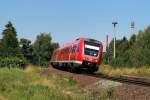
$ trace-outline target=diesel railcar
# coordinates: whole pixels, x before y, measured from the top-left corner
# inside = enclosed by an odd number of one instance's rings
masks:
[[[58,67],[60,68],[65,66],[65,68],[71,68],[73,70],[81,68],[86,70],[91,73],[96,72],[98,70],[98,66],[101,62],[102,53],[103,49],[103,46],[101,42],[93,39],[85,38],[80,38],[76,39],[74,42],[64,45],[64,46],[59,48],[54,51],[50,61],[52,66],[54,67]]]

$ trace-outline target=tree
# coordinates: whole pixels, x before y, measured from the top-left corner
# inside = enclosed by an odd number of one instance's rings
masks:
[[[33,45],[34,53],[34,63],[36,64],[43,65],[48,63],[53,52],[53,50],[59,46],[58,43],[52,43],[52,38],[50,34],[51,33],[39,33],[41,34],[37,36],[36,40]]]
[[[131,57],[132,59],[132,63],[136,66],[150,65],[150,59],[149,61],[150,57],[150,26],[148,27],[143,31],[140,31],[137,37],[137,40],[135,45],[134,46],[133,48],[132,46],[132,53]]]
[[[16,29],[14,28],[11,22],[8,22],[8,24],[4,26],[6,27],[5,31],[4,29],[2,33],[2,37],[1,44],[2,42],[3,52],[4,56],[12,55],[16,55],[19,54],[19,46],[18,42]]]
[[[21,51],[24,57],[30,62],[32,62],[33,56],[33,49],[31,43],[31,41],[27,39],[23,38],[22,39],[21,38],[19,43],[20,45]]]
[[[111,59],[110,60],[110,64],[114,66],[126,66],[130,65],[129,54],[128,49],[129,51],[129,43],[126,37],[122,37],[124,38],[120,40],[116,40],[116,59],[113,58],[113,47],[112,49],[113,45],[113,39],[110,44],[110,50],[109,48],[110,52],[109,50],[110,53],[111,58],[110,56]]]
[[[18,41],[17,37],[17,33],[15,27],[13,26],[11,22],[7,22],[9,23],[6,26],[5,24],[5,28],[2,33],[2,39],[0,41],[0,60],[1,58],[0,63],[1,67],[10,67],[8,68],[15,67],[24,67],[26,64],[26,58],[25,60],[20,50]]]
[[[130,41],[130,47],[134,45],[136,42],[136,37],[137,37],[134,33],[131,37],[129,43]]]
[[[112,58],[112,54],[113,48],[111,48],[113,44],[113,41],[111,41],[110,45],[110,49],[111,59],[110,64],[114,66],[118,66],[125,67],[125,66],[132,67],[138,67],[148,65],[150,65],[150,59],[149,61],[150,57],[150,26],[143,31],[139,31],[138,35],[132,35],[129,41],[124,37],[122,40],[116,40],[116,59],[114,59]]]
[[[4,55],[2,54],[3,50],[2,51],[3,48],[2,43],[2,39],[0,39],[0,56]]]
[[[52,43],[52,51],[53,51],[60,46],[59,45],[58,43],[57,43]],[[51,56],[52,56],[52,55],[51,54]]]

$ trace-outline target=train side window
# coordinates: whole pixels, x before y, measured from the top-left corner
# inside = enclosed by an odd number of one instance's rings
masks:
[[[62,54],[64,51],[64,49],[62,49],[61,52]]]
[[[80,50],[79,44],[78,46],[77,44],[76,52],[79,52]]]
[[[75,45],[71,48],[70,47],[70,52],[75,53],[75,52],[79,52],[79,47]]]
[[[73,47],[73,52],[77,51],[76,50],[76,46]]]
[[[65,53],[66,52],[66,48],[65,47],[63,53]]]
[[[67,48],[67,53],[68,53],[70,48]]]
[[[72,49],[73,49],[72,52],[77,52],[78,50],[78,49],[77,45],[74,45]]]
[[[72,46],[72,54],[74,52],[74,48]]]
[[[74,48],[72,46],[71,48],[71,52],[73,53],[74,52]]]

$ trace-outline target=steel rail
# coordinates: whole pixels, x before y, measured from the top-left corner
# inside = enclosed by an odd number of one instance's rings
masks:
[[[87,74],[87,75],[98,78],[102,78],[110,80],[119,82],[123,83],[127,83],[136,85],[140,85],[150,87],[150,78],[138,77],[133,76],[129,76],[125,75],[116,77],[114,76],[110,76],[98,73],[96,74]]]
[[[75,74],[79,74],[93,77],[106,79],[118,82],[123,83],[137,85],[143,86],[150,87],[150,78],[141,77],[131,76],[126,75],[118,76],[110,76],[103,74],[99,73],[89,74],[83,71],[80,72],[82,73],[77,73]],[[44,69],[47,70],[49,69]],[[64,69],[63,71],[65,72]],[[66,72],[68,72],[67,70]]]

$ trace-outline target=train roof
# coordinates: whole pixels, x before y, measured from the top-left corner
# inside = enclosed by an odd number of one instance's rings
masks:
[[[68,43],[57,49],[57,50],[64,49],[62,48],[67,47],[73,43],[77,42],[79,40],[83,39],[84,41],[91,42],[95,43],[100,44],[101,42],[97,40],[89,38],[77,38],[74,42],[70,43]]]
[[[100,43],[100,41],[94,39],[88,38],[77,38],[76,40],[84,39],[82,40],[89,42]]]

